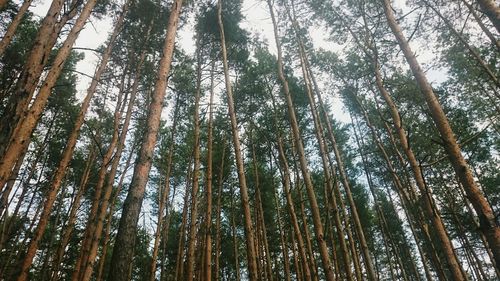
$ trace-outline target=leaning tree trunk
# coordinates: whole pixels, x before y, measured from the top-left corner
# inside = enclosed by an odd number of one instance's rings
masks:
[[[78,7],[82,2],[74,0],[70,4],[70,8],[67,13],[60,15],[64,2],[61,0],[54,0],[40,26],[32,47],[16,83],[14,91],[7,101],[5,110],[0,120],[0,130],[2,133],[0,136],[0,158],[3,159],[13,137],[18,129],[23,118],[28,114],[29,104],[38,85],[39,80],[48,61],[53,47],[57,40],[61,30],[68,20],[72,19],[79,11]],[[2,175],[0,172],[0,191],[3,186],[2,179]],[[68,35],[67,40],[71,37]]]
[[[299,161],[306,187],[307,194],[310,202],[315,234],[320,253],[326,280],[334,280],[334,276],[332,266],[330,261],[329,252],[324,235],[324,232],[318,205],[310,173],[307,164],[304,147],[298,125],[297,119],[295,115],[295,111],[291,97],[289,86],[283,70],[283,61],[281,51],[281,45],[279,41],[278,29],[271,0],[267,1],[274,29],[274,34],[278,55],[278,72],[279,78],[282,84],[287,105],[290,122],[299,157]]]
[[[488,244],[492,251],[495,258],[496,266],[500,265],[500,226],[497,224],[495,214],[490,205],[482,193],[472,174],[471,170],[463,156],[461,150],[447,118],[433,90],[409,45],[409,44],[396,20],[389,0],[384,0],[384,9],[388,23],[398,42],[414,75],[429,108],[433,120],[441,136],[446,151],[453,167],[465,191],[479,218],[480,224],[480,230],[486,236]],[[487,1],[493,5],[489,11],[495,12],[496,17],[494,22],[500,31],[500,9],[491,1],[479,0],[485,10]],[[493,18],[490,12],[489,15],[491,20]]]
[[[486,14],[497,30],[498,33],[500,33],[500,8],[496,2],[497,1],[489,0],[477,0],[484,14]]]
[[[161,113],[166,90],[167,82],[172,60],[176,32],[181,8],[182,4],[182,0],[176,0],[172,5],[167,28],[162,57],[160,61],[158,74],[151,102],[149,106],[146,124],[146,130],[140,152],[135,166],[133,175],[127,196],[125,201],[113,251],[110,273],[108,280],[113,281],[127,280],[132,262],[136,237],[137,224],[152,163],[153,152],[157,139],[157,134],[159,129]]]
[[[218,22],[220,31],[222,54],[226,88],[227,100],[229,115],[231,122],[231,126],[236,163],[239,182],[241,199],[244,218],[244,226],[246,239],[247,253],[247,262],[248,266],[249,280],[253,281],[258,279],[257,270],[256,252],[254,238],[248,192],[243,160],[240,146],[240,142],[235,110],[231,83],[229,73],[229,68],[227,58],[227,53],[224,29],[222,18],[222,0],[218,0]]]
[[[31,135],[39,120],[48,101],[48,99],[56,82],[60,75],[74,43],[96,4],[97,0],[89,0],[84,7],[55,58],[52,66],[34,102],[27,112],[25,112],[20,122],[14,130],[12,137],[0,163],[0,189],[4,186],[6,182],[12,174],[12,169],[19,157],[30,142]]]
[[[16,32],[17,28],[21,22],[26,12],[30,6],[32,2],[32,0],[25,0],[19,9],[16,15],[12,21],[9,25],[1,41],[0,42],[0,56],[2,56],[9,45]]]

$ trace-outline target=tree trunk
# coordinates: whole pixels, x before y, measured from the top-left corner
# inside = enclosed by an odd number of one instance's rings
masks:
[[[413,73],[430,110],[431,115],[440,134],[446,151],[453,167],[465,191],[479,218],[480,224],[480,230],[485,235],[495,258],[496,265],[500,265],[500,226],[497,224],[494,212],[475,181],[471,170],[463,156],[454,134],[446,116],[434,92],[402,32],[402,31],[395,18],[391,7],[390,0],[384,0],[384,9],[389,25],[399,44]],[[492,19],[500,32],[500,10],[493,1],[483,0],[478,0],[484,10],[489,12],[486,14]]]
[[[486,14],[497,30],[498,33],[500,33],[500,8],[496,2],[497,1],[489,0],[477,0],[484,14]]]
[[[203,279],[207,281],[211,281],[212,271],[212,234],[211,236],[212,228],[212,178],[213,144],[213,110],[214,88],[214,75],[215,61],[213,61],[211,66],[210,81],[210,94],[208,111],[207,153],[206,182],[206,195],[207,201],[206,205],[205,228],[205,242],[206,248],[203,260],[205,270],[204,271]],[[219,255],[218,251],[215,255]]]
[[[190,217],[191,218],[188,231],[188,243],[186,262],[187,266],[186,270],[185,279],[189,281],[193,280],[194,276],[195,262],[195,257],[197,230],[198,208],[198,194],[199,188],[200,166],[200,130],[199,111],[199,107],[201,92],[201,79],[202,57],[199,42],[197,42],[197,70],[196,86],[193,123],[194,130],[193,134],[194,144],[193,150],[194,164],[192,175],[192,183]]]
[[[500,49],[500,40],[496,40],[498,39],[493,34],[484,24],[482,20],[478,14],[477,15],[476,9],[467,1],[469,0],[461,0],[462,3],[467,7],[469,11],[473,16],[477,23],[481,29],[495,46],[496,46],[499,51]]]
[[[32,2],[32,0],[24,0],[16,15],[8,27],[0,42],[0,56],[2,56],[9,45],[16,32],[17,28],[21,22],[26,12],[30,6]]]
[[[68,20],[72,19],[77,13],[79,9],[77,9],[81,2],[74,0],[70,3],[70,12],[60,15],[64,2],[61,0],[53,0],[53,1],[44,19],[41,24],[27,59],[17,80],[14,91],[7,101],[6,108],[1,118],[0,129],[3,132],[0,136],[0,157],[3,161],[7,150],[15,135],[21,124],[22,120],[28,113],[28,108],[39,81],[41,75],[49,59],[51,51],[57,40],[61,30]],[[0,172],[0,191],[3,186],[2,179],[2,175]],[[68,35],[67,39],[71,38]]]
[[[300,260],[302,265],[304,278],[308,281],[312,280],[310,270],[307,262],[308,260],[305,251],[305,247],[297,217],[290,188],[290,176],[288,162],[285,155],[281,138],[278,134],[278,149],[281,168],[282,174],[283,187],[285,195],[287,206],[295,236],[297,241]]]
[[[53,259],[54,264],[54,268],[52,270],[52,276],[51,280],[55,281],[59,279],[58,272],[64,256],[65,251],[71,237],[77,218],[77,212],[80,206],[82,196],[83,196],[86,189],[92,166],[95,160],[95,146],[91,146],[89,154],[80,182],[77,192],[71,205],[71,207],[65,227],[60,239],[58,248],[55,255]]]
[[[228,107],[231,126],[236,163],[240,189],[240,193],[244,218],[244,225],[247,250],[247,257],[249,280],[253,281],[257,280],[257,271],[256,250],[254,246],[254,232],[252,228],[252,222],[247,185],[246,180],[244,166],[240,144],[238,128],[234,106],[232,87],[229,74],[229,68],[227,58],[227,52],[226,48],[224,28],[222,20],[222,0],[218,0],[218,22],[221,39],[221,43],[223,63]]]
[[[296,118],[288,84],[284,74],[281,50],[281,45],[279,41],[278,31],[272,4],[270,0],[267,0],[274,29],[274,33],[278,55],[278,73],[284,92],[287,105],[290,123],[299,156],[300,165],[303,175],[304,180],[306,185],[306,189],[311,207],[316,238],[319,248],[325,274],[326,280],[334,280],[334,276],[332,267],[329,256],[329,251],[326,244],[323,227],[315,192],[309,171],[302,141]]]
[[[226,138],[224,134],[222,140],[222,144],[223,150],[222,148],[221,162],[219,167],[218,182],[217,200],[216,223],[216,228],[215,251],[215,255],[214,268],[215,276],[214,280],[220,280],[219,263],[219,259],[221,251],[221,226],[222,194],[223,181],[224,169],[224,164],[226,149]]]
[[[84,7],[55,58],[52,66],[35,100],[29,110],[23,115],[22,119],[14,131],[8,147],[5,151],[4,156],[0,162],[0,187],[4,186],[7,180],[12,175],[12,169],[23,150],[29,145],[31,135],[36,126],[47,103],[48,99],[70,53],[72,47],[80,32],[91,13],[97,1],[98,0],[89,0]],[[23,274],[21,278],[26,278]]]
[[[147,128],[138,158],[135,167],[128,194],[124,204],[122,215],[120,221],[113,252],[110,273],[108,280],[113,281],[127,280],[131,265],[135,246],[137,223],[144,196],[146,184],[148,180],[152,162],[152,155],[156,143],[160,122],[160,117],[163,106],[163,102],[166,92],[167,80],[167,76],[170,70],[174,47],[175,37],[181,8],[182,4],[182,0],[175,0],[172,7],[168,22],[165,41],[163,48],[163,53],[159,65],[158,75],[148,112],[147,123]]]

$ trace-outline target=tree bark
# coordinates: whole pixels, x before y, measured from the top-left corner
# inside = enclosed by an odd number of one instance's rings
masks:
[[[193,123],[194,130],[193,134],[194,144],[193,150],[194,164],[192,175],[190,218],[191,218],[188,231],[188,243],[186,262],[187,266],[185,275],[185,279],[189,281],[193,280],[194,276],[195,262],[196,239],[197,235],[198,205],[199,179],[200,175],[200,127],[199,108],[201,92],[201,76],[202,60],[201,51],[202,45],[201,47],[197,41],[197,70],[196,86]]]
[[[32,2],[32,0],[24,0],[16,15],[12,21],[9,25],[1,41],[0,42],[0,56],[2,56],[9,45],[16,32],[17,28],[21,22],[26,12],[30,6]],[[1,3],[0,5],[0,10],[1,8]]]
[[[33,104],[28,111],[24,113],[22,119],[14,131],[10,142],[0,163],[0,187],[4,186],[7,180],[12,175],[12,169],[23,150],[29,145],[31,135],[36,126],[47,103],[48,99],[70,53],[72,47],[80,32],[91,13],[97,1],[98,0],[89,0],[84,7],[55,58],[52,66]]]
[[[334,276],[332,267],[329,256],[329,251],[326,244],[323,227],[315,192],[309,171],[302,141],[292,101],[288,84],[284,74],[281,50],[281,46],[279,39],[277,25],[271,1],[267,1],[273,24],[275,41],[278,53],[278,74],[283,88],[288,110],[289,119],[297,149],[301,169],[306,186],[307,193],[311,207],[316,238],[319,248],[325,274],[326,280],[334,280]]]
[[[218,0],[218,23],[220,32],[223,63],[227,98],[227,102],[231,124],[232,136],[238,176],[240,189],[240,193],[244,219],[244,225],[247,250],[247,257],[249,280],[253,281],[257,280],[257,271],[256,250],[254,246],[254,231],[253,231],[247,184],[246,179],[240,144],[239,134],[234,105],[232,89],[229,73],[229,68],[227,58],[227,52],[225,40],[224,26],[222,20],[222,0]]]
[[[487,16],[490,20],[497,30],[498,33],[500,33],[500,8],[496,2],[497,1],[489,0],[478,0],[476,1],[480,4],[479,5],[483,11],[483,13],[487,15]]]
[[[167,80],[171,65],[179,16],[182,4],[182,0],[176,0],[172,5],[167,27],[165,42],[163,48],[163,53],[159,65],[158,75],[153,93],[151,102],[148,109],[147,128],[135,168],[127,197],[124,203],[122,215],[120,221],[113,252],[110,273],[108,281],[123,281],[127,280],[132,262],[137,228],[137,224],[152,163],[152,155],[157,139],[157,135],[160,123],[160,117],[163,106],[163,102],[166,92]]]
[[[397,40],[400,47],[404,54],[429,108],[433,120],[441,136],[446,151],[453,167],[465,191],[479,218],[480,224],[480,230],[485,235],[495,258],[495,262],[497,266],[500,264],[500,226],[497,224],[494,212],[475,181],[471,170],[463,156],[454,134],[447,118],[433,90],[401,30],[396,20],[389,0],[384,0],[384,9],[389,25]],[[496,17],[496,22],[500,29],[500,9],[494,6],[489,9],[489,16],[494,10]],[[493,1],[482,0],[478,0],[485,10],[487,2],[494,5]]]

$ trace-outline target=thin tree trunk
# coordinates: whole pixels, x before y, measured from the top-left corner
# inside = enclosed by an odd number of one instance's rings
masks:
[[[81,199],[87,187],[92,165],[94,165],[95,157],[95,146],[91,146],[89,154],[78,188],[78,189],[73,201],[68,217],[68,219],[60,240],[59,245],[54,258],[53,259],[55,267],[52,270],[52,276],[51,280],[55,281],[59,279],[58,272],[64,256],[65,251],[70,239],[73,232],[73,229],[77,219],[77,212],[80,206]]]
[[[231,227],[233,242],[234,247],[233,249],[235,260],[236,281],[237,281],[241,280],[240,265],[239,259],[238,240],[236,231],[235,212],[234,204],[232,199],[230,201],[231,222]],[[230,195],[231,193],[231,199],[234,195],[233,190],[231,185]],[[256,275],[253,276],[257,277]]]
[[[222,145],[223,149],[222,148],[221,162],[219,167],[218,184],[217,202],[216,225],[215,257],[214,268],[215,276],[214,280],[220,280],[219,259],[221,252],[221,217],[222,203],[221,205],[222,197],[222,193],[224,169],[224,164],[226,148],[226,138],[224,134],[222,141]]]
[[[147,128],[135,168],[127,197],[125,201],[115,242],[110,270],[109,281],[117,281],[126,280],[131,266],[135,244],[137,227],[137,223],[144,196],[146,184],[148,180],[152,162],[152,155],[157,139],[157,135],[160,123],[160,117],[163,106],[163,102],[166,92],[167,80],[167,76],[170,70],[179,16],[182,4],[182,0],[175,0],[171,8],[162,55],[159,65],[158,76],[155,85],[154,93],[152,95],[152,100],[149,106],[146,124]]]
[[[322,261],[326,280],[334,280],[334,276],[332,267],[329,256],[329,252],[324,237],[324,232],[315,192],[309,171],[302,141],[292,101],[288,84],[284,74],[281,50],[281,46],[279,39],[276,21],[272,4],[270,0],[268,0],[269,11],[270,11],[274,29],[274,33],[278,55],[278,73],[280,81],[281,81],[287,103],[288,112],[294,138],[299,156],[300,165],[303,175],[304,180],[306,185],[306,189],[311,207],[316,238],[319,248],[320,254]]]
[[[278,196],[275,189],[274,196],[276,206],[276,210],[278,229],[280,237],[280,245],[282,250],[283,260],[284,271],[285,277],[284,279],[287,281],[291,281],[290,260],[288,249],[283,228],[282,223],[280,211],[280,206],[278,198]],[[278,280],[280,279],[279,277]]]
[[[189,188],[191,183],[190,181],[191,177],[192,169],[190,169],[192,162],[191,158],[188,166],[189,171],[186,177],[186,185],[184,197],[182,216],[182,220],[179,232],[179,242],[176,260],[176,269],[175,274],[176,280],[183,280],[184,272],[183,267],[184,269],[184,256],[186,237],[186,228],[188,213],[188,207],[190,192]]]
[[[193,123],[194,130],[193,134],[194,144],[193,150],[194,160],[194,165],[192,175],[192,183],[190,215],[191,220],[189,226],[188,233],[187,258],[186,256],[187,266],[185,275],[185,279],[189,281],[193,280],[194,276],[195,262],[195,257],[197,230],[198,208],[198,194],[199,188],[200,166],[200,130],[199,111],[199,107],[201,92],[201,78],[202,59],[200,42],[197,42],[198,55],[197,56],[197,70],[196,86]]]
[[[207,154],[206,181],[206,195],[207,201],[206,205],[205,230],[205,243],[206,247],[203,260],[204,268],[204,280],[211,281],[212,271],[212,234],[211,236],[212,228],[212,178],[213,140],[213,110],[214,88],[214,74],[215,60],[211,64],[210,85],[210,94],[208,112]]]
[[[31,135],[39,120],[48,101],[48,99],[70,53],[74,43],[96,4],[97,0],[89,0],[84,7],[55,58],[52,66],[33,104],[25,114],[20,122],[15,129],[9,145],[5,152],[3,159],[0,162],[0,187],[4,186],[7,180],[12,175],[12,169],[24,149],[29,145]],[[28,263],[22,267],[24,272],[31,263],[29,256],[35,253],[30,253],[26,261]],[[18,280],[23,280],[26,278],[25,273],[23,273]],[[49,205],[51,205],[50,200],[48,200]]]
[[[8,148],[21,124],[23,119],[29,114],[29,104],[32,98],[44,69],[49,59],[51,51],[57,40],[61,30],[68,20],[72,19],[77,14],[79,6],[81,2],[73,0],[69,3],[69,10],[67,13],[60,15],[65,0],[53,0],[53,1],[44,19],[41,24],[27,59],[18,78],[13,92],[7,101],[6,108],[3,115],[1,116],[0,129],[3,132],[0,136],[0,157],[3,163]],[[0,191],[3,186],[2,179],[2,175],[0,172]],[[67,39],[71,38],[68,33]],[[54,59],[54,63],[61,63],[56,61]]]
[[[399,44],[413,73],[430,110],[431,115],[440,134],[446,151],[453,167],[465,191],[479,218],[480,224],[480,230],[485,235],[495,258],[496,266],[500,265],[500,226],[497,224],[494,212],[475,181],[471,170],[463,156],[454,134],[447,118],[433,90],[401,30],[396,20],[389,0],[384,0],[384,9],[389,25]],[[478,0],[481,6],[492,20],[500,32],[500,9],[493,1],[485,0]],[[453,265],[454,270],[458,278],[458,270],[457,265]]]
[[[372,134],[373,138],[382,154],[389,170],[397,192],[401,198],[401,201],[407,217],[410,218],[408,214],[409,208],[415,205],[416,197],[414,188],[410,185],[410,189],[405,189],[386,151],[377,135],[373,126],[365,110],[357,97],[355,98],[361,108],[364,119]],[[419,225],[427,240],[431,245],[433,250],[431,254],[434,264],[440,280],[447,280],[443,272],[441,263],[438,257],[428,229],[427,219],[425,217],[422,213],[419,204],[415,215],[418,225]],[[424,258],[423,253],[420,257]],[[399,161],[403,161],[402,157]],[[409,220],[411,226],[412,221]]]
[[[305,280],[310,281],[312,279],[309,267],[307,262],[308,260],[305,251],[305,247],[297,217],[294,204],[293,199],[291,195],[291,190],[290,186],[291,182],[289,173],[290,169],[284,151],[282,141],[280,136],[278,134],[278,142],[279,162],[282,167],[281,169],[283,185],[287,206],[291,221],[294,234],[297,241],[299,254]]]
[[[24,0],[16,15],[12,21],[9,25],[1,41],[0,42],[0,56],[2,56],[9,45],[16,32],[17,28],[21,22],[26,12],[30,6],[32,2],[32,0]]]
[[[489,0],[477,0],[484,14],[486,14],[497,30],[498,33],[500,33],[500,8],[496,2],[497,1]]]
[[[239,182],[242,207],[244,216],[244,225],[247,250],[247,262],[248,266],[249,280],[253,281],[257,280],[257,271],[256,250],[254,246],[254,238],[253,234],[251,213],[250,209],[248,191],[240,143],[238,128],[235,111],[233,98],[232,87],[229,74],[229,68],[227,58],[227,53],[225,39],[225,33],[222,18],[222,0],[218,0],[218,22],[221,39],[222,56],[226,88],[227,101],[231,123],[231,128],[232,132],[235,157]]]
[[[478,14],[477,15],[476,9],[467,1],[469,0],[461,0],[462,3],[467,7],[469,11],[473,16],[476,21],[476,22],[492,43],[496,46],[499,51],[500,49],[500,40],[497,39],[493,34],[484,24],[482,20]]]
[[[170,141],[170,145],[168,149],[167,161],[167,165],[165,173],[165,183],[164,188],[160,188],[159,206],[158,215],[158,220],[157,227],[155,233],[155,241],[154,239],[152,258],[150,270],[150,281],[154,281],[156,269],[157,259],[162,229],[163,214],[164,210],[169,208],[168,203],[167,205],[170,191],[170,179],[172,168],[173,157],[175,145],[175,137],[177,126],[179,106],[179,97],[178,95],[176,102],[171,130]]]

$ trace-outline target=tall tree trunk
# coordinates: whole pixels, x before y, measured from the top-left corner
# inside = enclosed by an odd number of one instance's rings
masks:
[[[495,46],[496,46],[499,51],[500,49],[500,40],[497,39],[493,34],[484,24],[482,20],[478,14],[477,15],[476,9],[467,1],[469,0],[461,0],[462,3],[467,7],[469,11],[473,16],[477,23],[481,29]]]
[[[26,12],[30,6],[32,2],[32,0],[24,0],[16,15],[8,27],[0,42],[0,56],[2,56],[9,45],[16,32],[17,28],[21,22]]]
[[[218,0],[218,22],[221,40],[222,55],[226,89],[227,101],[231,123],[232,136],[238,176],[239,181],[241,201],[244,217],[244,225],[247,250],[247,262],[248,266],[249,280],[253,281],[257,280],[257,271],[256,250],[254,246],[254,232],[252,228],[252,222],[247,185],[239,137],[238,127],[234,105],[232,89],[229,73],[229,68],[227,58],[227,52],[225,40],[225,33],[222,18],[222,0]]]
[[[278,74],[283,88],[288,110],[289,118],[299,157],[300,165],[305,183],[307,193],[311,207],[316,238],[319,248],[326,280],[334,280],[334,276],[332,267],[329,256],[329,251],[326,244],[323,227],[315,192],[309,171],[302,141],[293,105],[287,80],[286,80],[283,69],[283,63],[281,51],[281,46],[279,39],[277,25],[272,4],[270,0],[268,0],[269,11],[270,11],[274,29],[274,34],[278,55]]]
[[[40,26],[32,47],[16,83],[14,91],[7,101],[6,108],[1,118],[0,129],[3,133],[0,136],[0,159],[4,158],[7,150],[16,133],[22,120],[28,112],[30,103],[44,69],[49,59],[51,51],[57,40],[61,30],[68,20],[72,19],[78,12],[78,6],[82,3],[76,0],[72,0],[69,4],[70,10],[66,13],[61,15],[61,9],[65,1],[61,0],[53,0],[53,1],[47,13]],[[2,175],[0,172],[0,191],[3,186],[2,179]]]
[[[278,196],[276,190],[274,192],[274,197],[276,206],[276,210],[277,222],[280,239],[280,246],[281,246],[284,271],[284,280],[289,281],[291,281],[290,260],[287,244],[283,227],[282,222],[280,211],[280,204],[278,198]],[[280,280],[279,276],[277,280]]]
[[[7,180],[12,175],[12,169],[24,149],[29,145],[31,135],[36,126],[47,103],[49,97],[71,51],[71,48],[91,13],[97,1],[98,0],[89,0],[84,7],[55,58],[52,66],[44,81],[34,102],[27,112],[23,115],[22,119],[15,129],[8,147],[0,163],[0,187],[4,186]]]
[[[197,42],[197,70],[196,86],[193,123],[194,130],[193,135],[194,145],[193,149],[194,165],[192,175],[192,183],[190,217],[191,218],[188,231],[188,241],[186,257],[187,265],[185,276],[185,280],[189,281],[193,280],[194,276],[195,262],[195,256],[197,231],[198,209],[198,193],[199,189],[200,167],[200,132],[199,109],[201,90],[201,78],[202,59],[200,42]]]
[[[163,226],[162,220],[163,222],[164,211],[169,208],[168,204],[168,200],[170,191],[170,179],[172,168],[173,157],[175,145],[175,137],[177,126],[179,106],[179,96],[177,96],[176,101],[174,112],[170,138],[170,145],[168,149],[167,161],[165,175],[165,183],[163,188],[161,187],[158,189],[160,190],[157,227],[155,233],[155,238],[153,246],[152,258],[150,270],[150,281],[156,280],[155,277],[157,259]]]
[[[127,279],[132,262],[136,239],[137,222],[139,217],[146,186],[148,180],[152,162],[152,155],[157,139],[157,135],[160,123],[160,117],[163,106],[163,101],[166,93],[167,77],[170,70],[174,47],[175,37],[181,8],[182,4],[182,0],[175,0],[172,6],[168,22],[165,41],[162,56],[159,65],[158,74],[152,99],[148,109],[148,114],[146,124],[147,128],[135,168],[127,196],[125,201],[115,242],[110,270],[109,281],[123,281]]]
[[[54,268],[52,270],[52,276],[51,280],[55,281],[59,279],[58,272],[64,256],[65,251],[71,237],[77,218],[77,212],[80,206],[81,200],[87,187],[92,165],[94,165],[95,157],[95,146],[93,145],[90,149],[89,155],[75,196],[69,213],[68,218],[60,239],[58,248],[53,259],[54,264]]]
[[[204,269],[203,279],[207,281],[211,281],[212,271],[212,234],[211,236],[212,228],[212,177],[213,141],[213,110],[214,88],[214,76],[215,60],[211,63],[210,84],[210,94],[208,111],[207,154],[207,163],[205,179],[206,177],[206,188],[205,186],[207,202],[206,204],[205,227],[205,246],[206,248],[204,253],[203,262],[205,270]]]
[[[497,1],[489,0],[477,0],[478,3],[481,8],[485,14],[486,14],[497,30],[498,33],[500,33],[500,8],[496,2]]]
[[[118,197],[123,187],[123,183],[129,169],[131,165],[131,161],[135,153],[137,143],[135,140],[131,148],[120,177],[118,181],[114,196],[110,201],[110,206],[109,211],[107,215],[107,221],[106,228],[104,231],[104,235],[98,268],[98,271],[95,280],[100,281],[104,280],[104,266],[106,261],[107,253],[109,248],[110,234],[113,221],[113,217],[116,203]]]
[[[61,160],[52,180],[50,191],[47,195],[42,214],[37,226],[36,232],[31,241],[21,268],[21,273],[18,277],[17,281],[24,281],[27,277],[29,268],[35,255],[40,240],[45,230],[46,225],[58,192],[70,161],[72,157],[81,126],[83,123],[90,101],[95,89],[89,88],[81,108],[73,129],[69,138]],[[69,54],[70,49],[91,12],[97,0],[90,0],[85,6],[78,19],[56,57],[54,66],[51,69],[39,93],[31,110],[23,123],[18,135],[21,139],[17,139],[16,145],[10,146],[7,152],[12,152],[5,155],[12,155],[12,159],[16,158],[15,155],[19,152],[14,149],[22,149],[26,144],[19,142],[22,138],[26,142],[35,126],[47,102],[48,97],[55,82],[61,71],[65,61]],[[104,64],[101,71],[103,71],[106,64]],[[96,71],[96,75],[100,74]],[[1,166],[6,163],[4,161]]]
[[[403,52],[430,110],[431,115],[440,134],[446,151],[453,167],[465,191],[479,218],[480,224],[480,229],[486,237],[494,256],[496,265],[500,265],[500,226],[497,224],[494,212],[475,181],[471,170],[463,156],[454,134],[447,118],[432,88],[419,64],[394,16],[390,2],[390,0],[383,0],[384,8],[388,23],[397,40],[400,47]],[[483,0],[478,0],[483,9],[485,9],[499,31],[500,33],[500,10],[493,1]],[[487,7],[488,3],[492,5]]]
[[[190,169],[192,162],[192,157],[189,162],[188,168],[189,170],[186,177],[186,181],[185,185],[186,185],[184,197],[182,216],[182,220],[179,232],[179,242],[176,260],[176,266],[175,277],[179,280],[184,280],[184,257],[186,237],[186,227],[188,216],[188,206],[190,194],[189,188],[191,183],[191,177],[192,169]]]
[[[294,234],[298,245],[298,250],[303,270],[304,279],[308,281],[312,280],[307,257],[305,251],[305,247],[297,217],[293,200],[290,187],[291,183],[290,176],[290,169],[285,154],[281,138],[278,134],[278,142],[279,162],[281,166],[282,182],[286,200],[288,212],[290,216]]]
[[[222,147],[221,162],[219,166],[218,183],[217,200],[216,223],[216,228],[215,251],[215,255],[214,268],[215,276],[214,280],[220,280],[220,272],[219,272],[221,248],[221,226],[222,194],[222,190],[224,177],[224,164],[226,149],[226,137],[227,136],[223,135],[222,142]]]
[[[235,209],[233,201],[235,200],[231,199],[230,200],[231,224],[231,228],[233,241],[233,246],[234,244],[233,250],[236,275],[236,281],[240,281],[241,279],[240,266],[238,245],[238,241],[236,225],[235,217],[236,217],[235,213]],[[230,195],[231,193],[231,198],[233,198],[234,194],[233,190],[231,185]],[[253,276],[257,277],[257,274]]]

